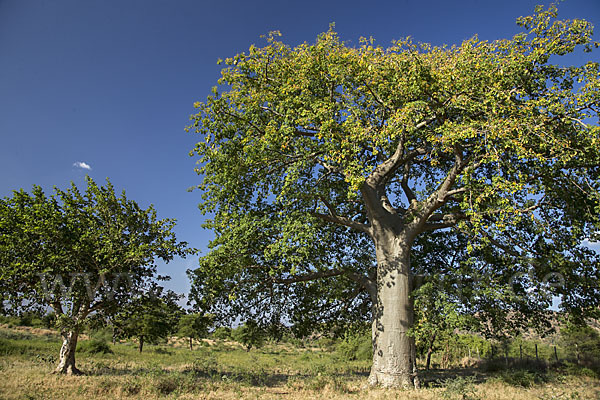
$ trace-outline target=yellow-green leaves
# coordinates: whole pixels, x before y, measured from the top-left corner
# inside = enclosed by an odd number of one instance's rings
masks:
[[[572,172],[573,181],[580,183],[587,178],[580,168],[597,164],[599,139],[597,125],[600,78],[597,62],[568,68],[549,64],[550,57],[564,55],[579,46],[592,44],[590,24],[583,20],[559,21],[555,5],[546,9],[537,7],[534,15],[517,20],[524,31],[507,40],[481,41],[476,35],[459,45],[438,47],[402,39],[385,49],[370,39],[363,39],[357,48],[346,45],[331,28],[314,41],[291,48],[281,41],[277,32],[270,33],[263,47],[252,45],[247,52],[226,59],[219,86],[205,103],[195,103],[199,113],[193,116],[192,128],[203,135],[195,151],[200,157],[206,200],[200,206],[206,211],[266,212],[270,207],[281,211],[289,208],[305,216],[321,209],[346,227],[369,222],[363,192],[365,182],[385,165],[393,165],[379,182],[378,195],[389,213],[408,226],[430,202],[430,212],[459,214],[477,226],[496,226],[500,232],[519,223],[521,216],[533,214],[531,206],[543,198],[560,197],[557,193],[564,189],[551,182],[566,171]],[[544,207],[561,207],[562,200],[544,202]],[[285,218],[280,224],[291,227],[294,222]]]

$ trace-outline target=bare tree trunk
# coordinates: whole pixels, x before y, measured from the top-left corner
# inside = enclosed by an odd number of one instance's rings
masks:
[[[191,352],[193,349],[193,341],[192,337],[189,337],[189,346]]]
[[[61,332],[62,340],[63,340],[60,352],[59,363],[55,371],[57,373],[71,375],[79,375],[83,373],[75,367],[75,355],[78,337],[78,332],[75,328],[75,330]]]
[[[139,352],[142,353],[143,349],[144,342],[144,338],[145,337],[141,336],[139,338]]]
[[[375,239],[376,251],[378,265],[377,282],[377,302],[374,306],[372,334],[373,350],[373,363],[369,379],[369,385],[379,385],[385,387],[398,387],[413,388],[418,383],[415,359],[414,340],[408,333],[413,324],[414,309],[411,297],[411,282],[409,250],[410,246],[402,235],[394,233],[383,238]]]

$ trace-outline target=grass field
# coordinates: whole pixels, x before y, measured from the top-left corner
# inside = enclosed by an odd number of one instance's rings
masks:
[[[424,384],[422,389],[412,391],[372,389],[365,387],[370,361],[345,361],[334,351],[317,348],[301,348],[286,344],[269,344],[260,349],[247,352],[236,343],[219,341],[195,347],[193,351],[186,348],[183,341],[171,341],[166,344],[146,347],[141,355],[133,342],[110,345],[113,354],[93,354],[82,352],[77,353],[77,366],[85,372],[86,376],[58,376],[51,373],[55,366],[60,344],[58,337],[53,331],[3,326],[0,331],[0,399],[15,399],[194,399],[393,399],[600,399],[600,380],[592,370],[566,365],[539,370],[527,365],[512,369],[481,367],[477,368],[427,371],[421,374]]]

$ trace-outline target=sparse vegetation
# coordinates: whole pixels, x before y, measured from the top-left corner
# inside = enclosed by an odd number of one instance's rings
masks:
[[[279,342],[265,341],[263,347],[247,352],[244,344],[229,340],[221,341],[205,340],[206,346],[196,346],[190,352],[186,338],[171,338],[167,344],[148,345],[148,350],[140,354],[135,343],[121,342],[111,346],[95,336],[79,343],[79,363],[86,376],[60,377],[48,374],[56,361],[55,355],[61,344],[59,333],[38,328],[24,327],[9,328],[5,324],[0,330],[0,399],[40,399],[51,398],[74,399],[102,399],[106,398],[153,399],[168,397],[186,399],[290,398],[329,398],[333,399],[354,398],[385,399],[397,396],[408,399],[537,399],[592,399],[600,395],[600,381],[593,369],[571,363],[553,364],[549,361],[524,363],[512,358],[510,368],[506,368],[504,357],[497,358],[490,369],[483,365],[461,369],[459,356],[451,358],[456,360],[447,371],[437,368],[422,373],[422,389],[411,392],[369,389],[365,386],[370,364],[370,357],[362,354],[368,335],[351,335],[338,339],[321,337],[303,341],[304,348],[297,347],[288,340]],[[435,352],[432,363],[437,366],[444,355]],[[420,357],[420,368],[424,367],[424,360]]]

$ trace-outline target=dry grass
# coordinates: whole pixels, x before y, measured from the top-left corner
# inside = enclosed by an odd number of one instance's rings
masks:
[[[134,345],[120,344],[113,346],[114,354],[106,355],[78,354],[78,366],[89,374],[85,376],[59,376],[51,374],[55,362],[48,355],[56,353],[59,345],[58,338],[52,340],[39,336],[39,341],[30,337],[24,341],[5,339],[4,344],[26,349],[21,353],[6,353],[0,361],[0,399],[73,399],[188,399],[340,399],[475,400],[479,399],[552,400],[600,399],[600,382],[596,377],[570,375],[563,371],[551,371],[543,374],[543,380],[537,381],[537,371],[512,374],[506,371],[486,373],[479,369],[459,369],[451,371],[435,371],[422,375],[427,387],[419,390],[387,390],[366,388],[368,362],[354,361],[345,363],[327,351],[299,349],[286,345],[270,345],[258,351],[246,352],[237,345],[214,341],[206,346],[197,346],[194,351],[189,351],[182,340],[174,340],[170,345],[148,346],[142,354],[138,354]],[[26,334],[41,335],[45,333],[27,330]]]
[[[14,358],[2,360],[0,375],[0,398],[8,400],[27,399],[137,399],[148,400],[166,398],[189,399],[342,399],[403,399],[412,400],[457,399],[521,400],[540,399],[600,399],[600,384],[596,378],[568,376],[560,381],[526,388],[511,386],[494,378],[472,386],[474,390],[450,392],[445,387],[429,388],[408,391],[398,390],[370,389],[365,387],[366,378],[359,376],[336,376],[318,375],[314,377],[300,376],[289,377],[285,382],[263,385],[228,380],[226,376],[206,377],[185,373],[187,365],[173,366],[158,373],[152,371],[127,373],[117,365],[103,373],[85,376],[59,376],[51,374],[52,366]],[[93,370],[93,363],[85,362],[80,365],[85,370]],[[128,364],[129,371],[135,371],[136,365]]]
[[[67,400],[92,399],[143,399],[147,400],[164,398],[193,399],[314,399],[386,399],[431,400],[445,398],[445,388],[432,388],[408,391],[398,390],[368,389],[364,387],[364,379],[350,379],[340,382],[328,377],[318,379],[294,382],[273,387],[247,385],[199,379],[193,384],[172,379],[167,376],[154,377],[150,376],[139,377],[123,376],[58,376],[49,374],[49,369],[23,362],[4,362],[4,367],[0,374],[0,398],[8,400],[27,399],[63,399]],[[474,393],[465,397],[458,393],[448,395],[449,399],[529,400],[534,399],[600,399],[600,390],[597,380],[585,377],[577,377],[560,384],[550,384],[529,388],[513,387],[497,381],[487,382],[476,385]]]

